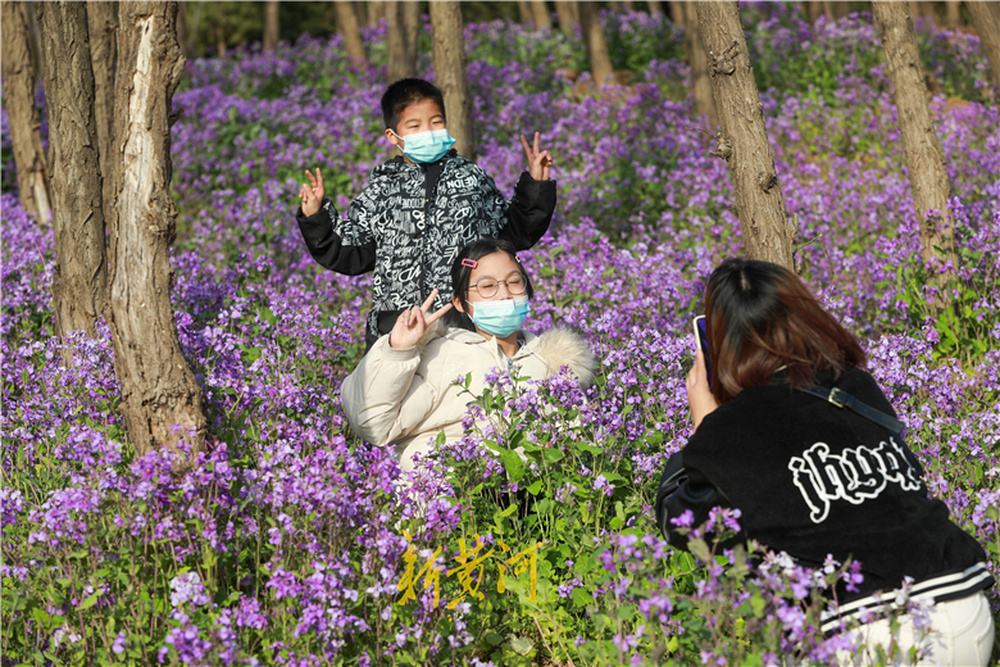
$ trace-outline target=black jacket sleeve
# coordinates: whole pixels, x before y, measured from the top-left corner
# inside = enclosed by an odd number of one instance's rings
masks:
[[[547,230],[551,221],[556,203],[556,183],[553,179],[541,181],[533,179],[528,172],[523,172],[515,188],[515,193],[507,210],[507,223],[500,231],[498,237],[510,241],[518,251],[530,248],[540,240]]]
[[[680,534],[670,520],[680,516],[687,510],[691,510],[693,514],[692,529],[707,522],[711,508],[718,506],[732,507],[731,503],[719,489],[701,474],[685,467],[682,452],[677,452],[669,458],[660,481],[655,506],[658,525],[664,537],[676,548],[687,550],[687,536]],[[742,531],[738,536],[722,541],[722,547],[728,547],[747,538]]]
[[[311,216],[305,216],[300,206],[296,212],[296,219],[311,256],[323,267],[347,275],[358,275],[374,270],[376,247],[374,240],[358,245],[345,244],[335,231],[330,213],[332,206],[328,200],[324,199],[319,211]]]

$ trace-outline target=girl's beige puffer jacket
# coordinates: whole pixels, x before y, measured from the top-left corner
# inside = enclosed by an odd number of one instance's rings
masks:
[[[438,434],[443,431],[448,441],[457,441],[463,434],[462,420],[466,417],[471,396],[455,381],[471,373],[470,391],[473,397],[483,394],[486,374],[492,369],[505,367],[508,363],[494,338],[485,338],[479,333],[452,327],[440,335],[436,331],[425,336],[421,344],[407,349],[395,349],[388,345],[389,334],[383,335],[372,347],[356,369],[346,378],[342,386],[342,400],[345,413],[354,432],[368,442],[394,446],[402,471],[414,470],[413,457],[417,454],[425,455],[433,449]],[[564,366],[568,366],[585,388],[593,379],[594,359],[588,344],[576,334],[566,329],[554,329],[538,337],[523,331],[524,344],[509,361],[523,378],[542,379],[555,375]]]

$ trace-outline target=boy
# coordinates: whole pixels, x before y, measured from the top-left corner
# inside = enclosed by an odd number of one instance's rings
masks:
[[[549,227],[556,201],[555,181],[549,179],[550,153],[539,150],[539,136],[536,131],[532,148],[522,134],[521,139],[530,168],[520,176],[513,199],[505,200],[490,176],[451,148],[455,141],[447,134],[442,93],[436,86],[422,79],[403,79],[390,85],[381,99],[387,141],[403,153],[372,169],[367,186],[349,207],[347,219],[342,219],[330,199],[324,197],[322,174],[305,172],[311,182],[300,189],[301,206],[295,216],[312,257],[325,268],[352,276],[374,270],[372,308],[367,317],[364,336],[369,347],[381,334],[390,332],[400,312],[422,302],[436,287],[435,309],[451,302],[450,266],[459,248],[486,236],[510,240],[518,250],[531,248]]]

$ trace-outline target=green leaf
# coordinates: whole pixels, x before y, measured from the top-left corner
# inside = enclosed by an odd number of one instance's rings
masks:
[[[101,593],[98,591],[89,596],[77,607],[77,611],[83,611],[95,605]]]
[[[591,604],[594,600],[593,596],[582,587],[578,587],[573,589],[571,596],[575,605],[580,608],[584,608],[589,604]]]
[[[518,482],[522,479],[524,472],[523,462],[518,454],[514,450],[505,449],[500,452],[501,460],[508,475],[512,482]]]
[[[562,450],[557,448],[549,448],[544,450],[543,455],[544,460],[548,463],[555,463],[563,459],[565,456]]]
[[[40,607],[35,607],[32,609],[32,613],[36,621],[41,625],[43,629],[47,629],[51,618],[49,614],[45,610]]]
[[[541,491],[543,484],[542,480],[539,479],[527,487],[527,492],[533,495],[537,495]]]

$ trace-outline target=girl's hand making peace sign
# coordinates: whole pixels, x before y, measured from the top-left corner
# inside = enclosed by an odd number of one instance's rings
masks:
[[[435,288],[420,307],[414,307],[404,311],[399,315],[389,337],[389,346],[396,349],[406,349],[415,346],[424,334],[427,328],[445,314],[452,306],[451,302],[428,316],[427,313],[439,291]]]

